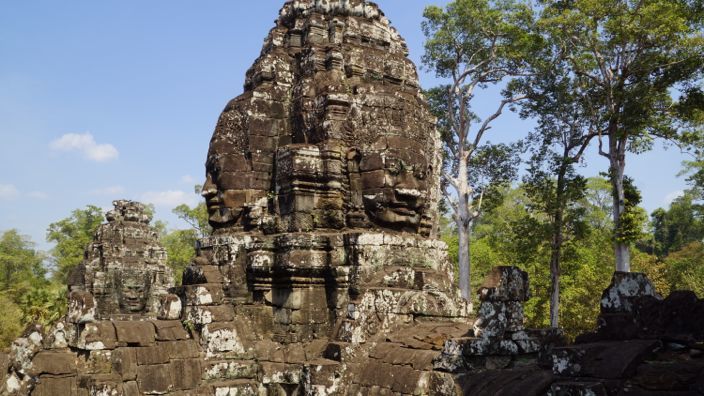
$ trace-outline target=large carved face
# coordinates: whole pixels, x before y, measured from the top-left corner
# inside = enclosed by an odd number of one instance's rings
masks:
[[[240,169],[246,163],[244,155],[222,153],[211,149],[206,164],[206,178],[201,195],[205,198],[209,217],[209,222],[215,227],[236,223],[240,219],[245,205],[248,201],[248,193],[244,184],[248,178],[249,173]]]
[[[149,293],[149,283],[144,274],[136,273],[124,273],[121,279],[118,299],[121,313],[140,313],[145,311]]]
[[[431,170],[428,159],[421,145],[409,139],[398,137],[390,137],[381,139],[368,148],[362,150],[360,164],[363,200],[366,211],[372,221],[395,228],[417,230],[420,225],[427,204],[429,187],[428,178]]]
[[[258,132],[271,129],[271,125],[262,122],[256,123],[249,120],[248,109],[250,96],[245,95],[230,102],[220,117],[211,141],[206,162],[206,178],[201,195],[205,198],[211,226],[215,229],[238,227],[252,219],[245,219],[249,213],[249,208],[266,195],[271,183],[271,169],[274,154],[270,148],[260,147],[264,144],[270,144],[273,139],[254,134],[250,129],[254,128]]]
[[[250,168],[250,162],[242,152],[236,147],[223,141],[211,143],[207,161],[205,165],[206,177],[201,194],[205,200],[208,211],[208,219],[213,228],[220,228],[233,225],[241,225],[242,220],[247,204],[256,201],[262,194],[253,190],[253,173]]]

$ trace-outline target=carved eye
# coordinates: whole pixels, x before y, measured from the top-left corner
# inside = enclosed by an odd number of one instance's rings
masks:
[[[213,177],[220,173],[220,167],[218,161],[214,160],[209,160],[206,164],[206,169],[207,173],[211,174],[212,178]]]
[[[393,175],[397,175],[401,173],[403,170],[403,165],[401,161],[396,160],[392,160],[388,162],[387,167],[386,167],[388,172]]]
[[[425,169],[419,166],[415,166],[414,169],[414,175],[417,179],[422,180],[424,180],[426,177],[427,176],[426,171]]]

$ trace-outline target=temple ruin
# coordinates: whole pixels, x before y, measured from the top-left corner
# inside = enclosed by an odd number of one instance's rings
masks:
[[[472,308],[459,295],[445,245],[438,238],[438,205],[440,190],[440,142],[405,43],[376,4],[361,0],[287,0],[257,59],[247,73],[244,92],[227,104],[218,121],[207,154],[203,193],[214,234],[198,241],[195,258],[177,286],[143,204],[117,200],[86,251],[84,262],[70,275],[68,315],[49,329],[30,327],[7,354],[0,354],[0,395],[449,395],[645,395],[704,394],[704,320],[685,320],[686,314],[704,316],[704,301],[684,292],[663,300],[641,274],[618,274],[604,296],[598,330],[568,347],[558,330],[525,329],[522,304],[531,297],[527,274],[514,266],[495,268],[479,292],[480,305]]]

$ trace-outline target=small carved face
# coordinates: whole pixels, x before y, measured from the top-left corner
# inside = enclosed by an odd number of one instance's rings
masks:
[[[360,163],[363,199],[366,211],[373,221],[394,227],[418,229],[425,209],[428,196],[428,179],[431,169],[424,153],[417,143],[403,138],[385,139],[386,144],[378,142],[370,149],[362,152],[362,157]]]
[[[126,274],[122,277],[119,298],[119,303],[121,312],[126,313],[139,313],[145,310],[148,297],[149,285],[144,276],[139,274]]]

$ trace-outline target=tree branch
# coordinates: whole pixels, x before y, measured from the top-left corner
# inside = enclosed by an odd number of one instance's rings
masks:
[[[599,151],[599,155],[600,155],[610,160],[611,160],[611,155],[603,150],[603,136],[600,130],[598,134],[599,146],[598,144]]]
[[[481,214],[481,210],[483,202],[484,191],[482,189],[482,192],[480,194],[479,201],[476,210],[472,213],[471,220],[472,221],[478,218]]]
[[[456,222],[459,217],[459,210],[457,202],[452,198],[452,196],[447,189],[446,185],[442,184],[441,187],[443,195],[445,198],[448,204],[452,210],[452,215]]]
[[[482,125],[478,131],[474,141],[473,147],[478,147],[485,132],[490,129],[490,124],[497,118],[502,114],[503,110],[507,104],[515,103],[519,101],[523,100],[527,98],[527,96],[523,95],[520,96],[502,100],[500,105],[496,112],[487,118],[482,124]]]

